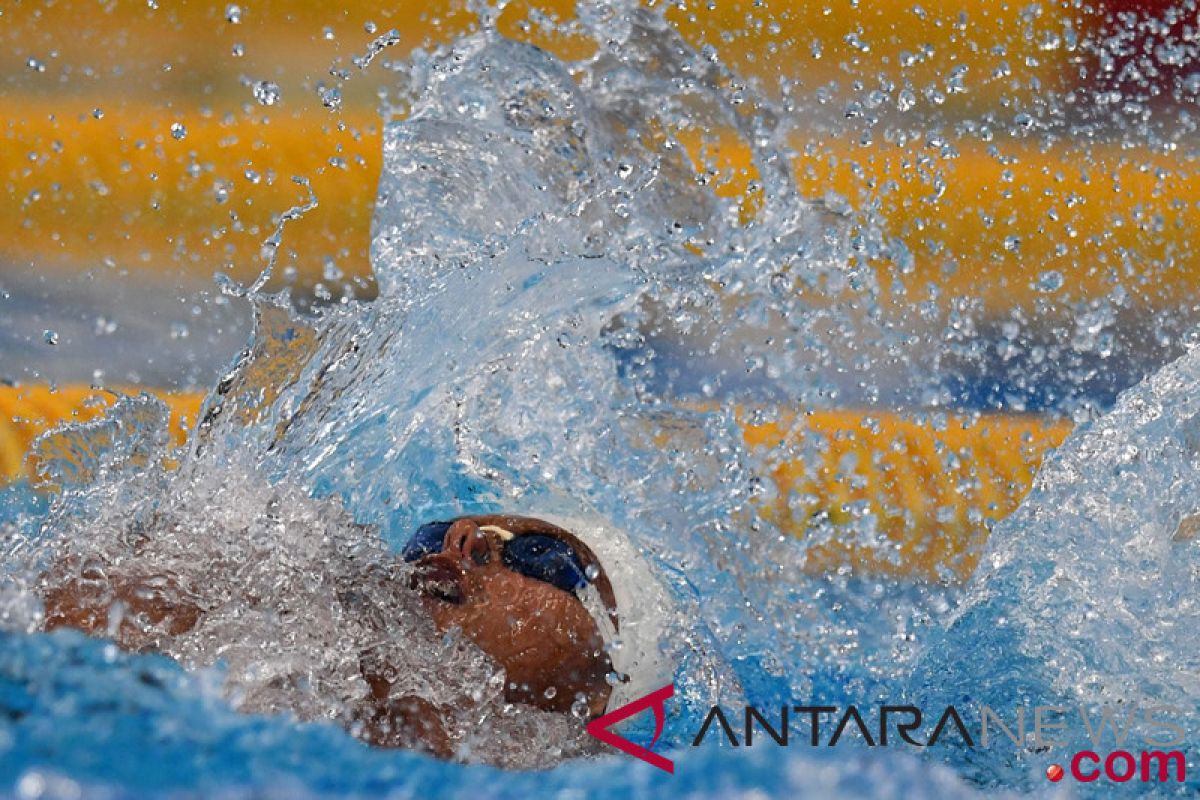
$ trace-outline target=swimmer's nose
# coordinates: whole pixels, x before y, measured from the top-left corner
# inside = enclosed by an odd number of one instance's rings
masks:
[[[499,562],[499,544],[495,537],[480,529],[476,523],[468,519],[459,519],[448,528],[444,537],[442,551],[421,557],[416,563],[410,587],[428,596],[455,604],[464,602],[469,588],[469,583],[466,579],[469,572],[494,561]]]
[[[497,559],[499,555],[497,541],[470,519],[459,519],[452,524],[445,534],[442,553],[455,558],[461,562],[464,568],[469,569],[475,566],[483,566]]]

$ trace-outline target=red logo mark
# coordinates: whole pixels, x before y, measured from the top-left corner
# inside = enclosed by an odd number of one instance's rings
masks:
[[[665,701],[674,695],[674,685],[670,684],[588,723],[586,730],[592,736],[630,755],[669,773],[674,774],[674,765],[672,761],[624,738],[609,728],[639,713],[647,708],[652,708],[655,715],[656,726],[654,735],[648,747],[653,747],[661,735],[665,720]]]

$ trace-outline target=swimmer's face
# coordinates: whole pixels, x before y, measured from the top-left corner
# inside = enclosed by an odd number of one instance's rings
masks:
[[[416,559],[413,583],[439,631],[456,628],[503,667],[506,674],[506,699],[557,712],[567,712],[581,699],[590,715],[602,714],[611,689],[605,678],[612,668],[596,623],[577,595],[549,581],[531,577],[507,566],[503,549],[523,534],[554,528],[545,522],[520,517],[470,517],[457,520],[446,529],[440,551]],[[606,604],[611,606],[611,590],[605,578],[598,588]]]

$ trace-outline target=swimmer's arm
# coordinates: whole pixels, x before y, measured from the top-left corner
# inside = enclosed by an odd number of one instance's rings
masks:
[[[454,755],[454,748],[448,735],[441,711],[429,701],[417,696],[405,696],[383,701],[369,701],[358,716],[358,736],[369,744],[380,747],[422,750],[441,758],[448,759]]]
[[[134,651],[154,649],[161,637],[181,635],[193,629],[202,617],[202,609],[187,594],[174,577],[160,574],[147,574],[96,564],[81,565],[77,558],[61,558],[43,573],[39,582],[45,607],[43,628],[48,631],[66,627],[79,629],[90,635],[111,638],[123,649]]]
[[[380,747],[423,750],[442,758],[449,759],[455,754],[442,711],[430,701],[416,695],[392,696],[390,682],[379,671],[371,658],[365,656],[360,662],[362,674],[371,690],[357,715],[358,737],[371,744]]]

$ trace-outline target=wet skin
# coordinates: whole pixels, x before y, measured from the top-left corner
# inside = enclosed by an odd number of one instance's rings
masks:
[[[481,530],[481,526],[500,526],[516,535],[552,532],[571,541],[585,566],[599,563],[587,548],[564,531],[535,518],[508,516],[480,516],[458,519],[446,532],[441,550],[416,562],[409,588],[420,593],[421,602],[439,631],[457,629],[505,670],[505,700],[555,712],[568,712],[581,700],[590,717],[602,713],[611,690],[605,678],[612,668],[596,623],[577,596],[508,568],[501,557],[504,540],[493,530]],[[100,566],[64,558],[42,576],[46,631],[67,626],[114,639],[125,650],[144,651],[157,649],[165,637],[184,635],[198,624],[204,612],[172,577],[134,570],[110,573]],[[426,700],[412,696],[395,696],[384,667],[363,659],[361,671],[370,688],[370,698],[346,720],[358,736],[375,745],[423,749],[448,758],[454,753],[439,710]],[[593,583],[606,607],[614,609],[612,589],[603,574]]]

